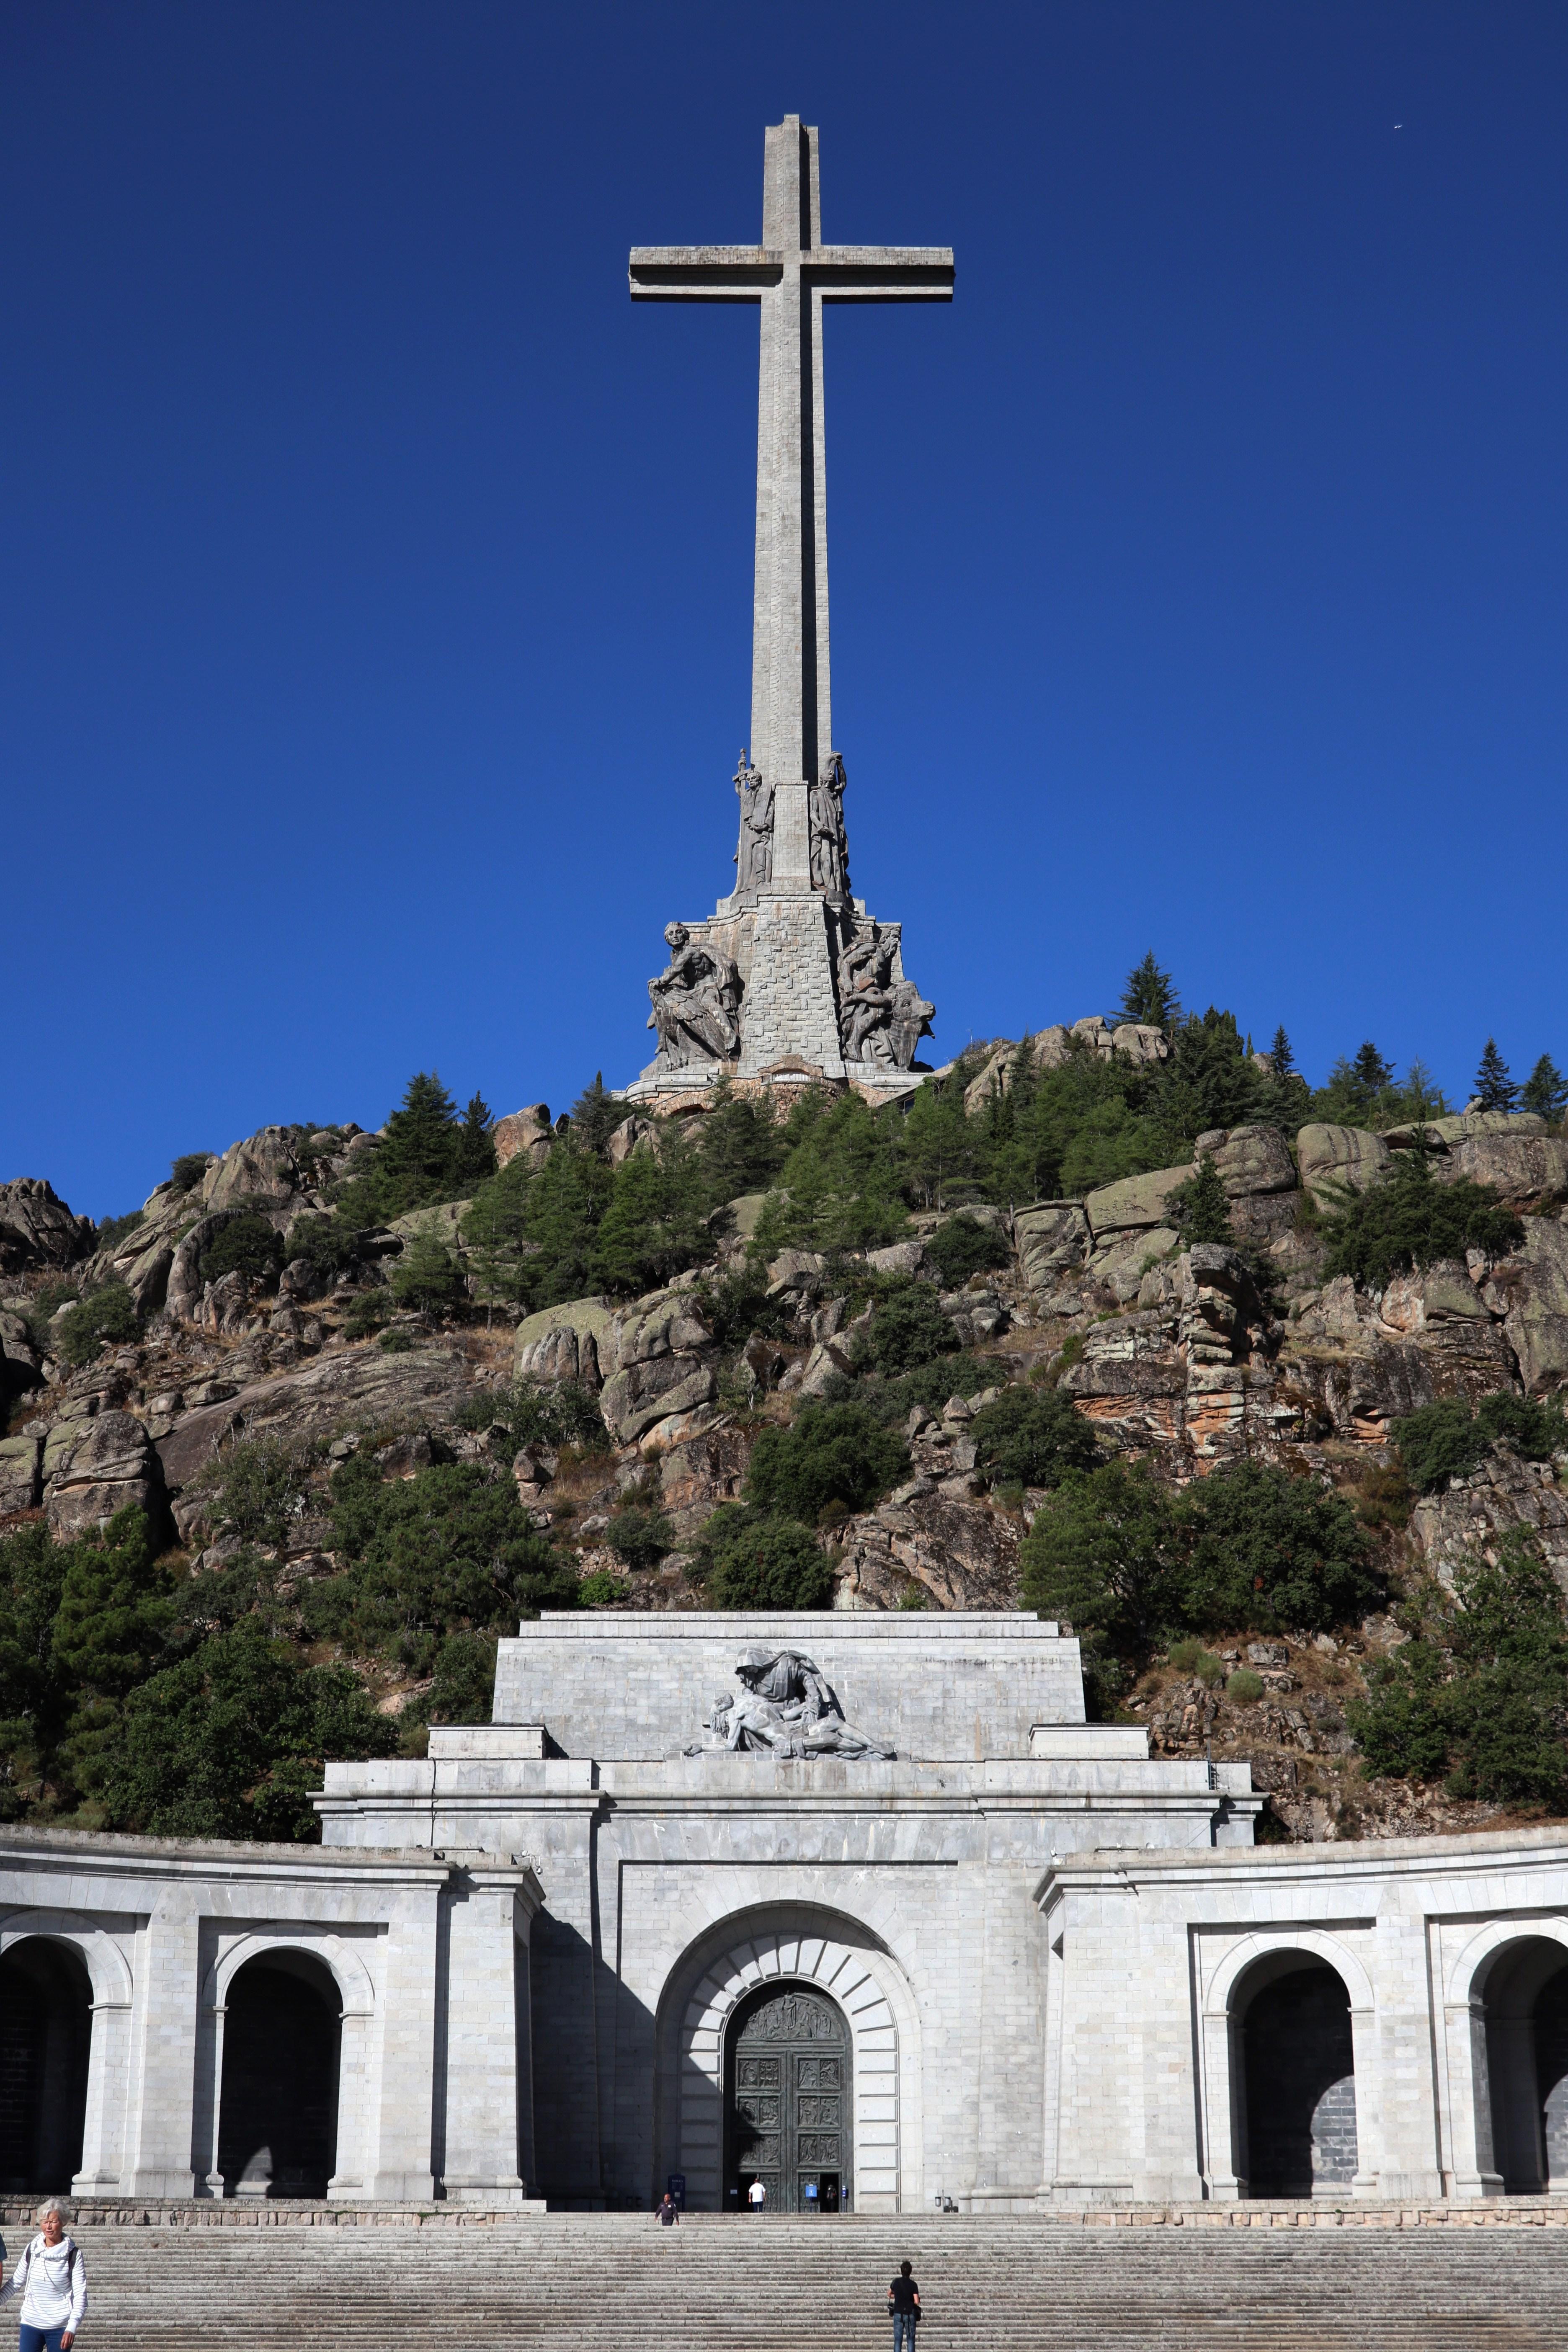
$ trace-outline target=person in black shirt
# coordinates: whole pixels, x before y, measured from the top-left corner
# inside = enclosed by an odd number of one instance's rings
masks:
[[[679,2212],[672,2192],[667,2189],[658,2210],[658,2218],[662,2227],[679,2226]]]
[[[912,2279],[910,2263],[907,2259],[900,2264],[900,2274],[889,2284],[888,2309],[893,2322],[893,2352],[915,2352],[916,2329],[921,2312],[919,2284]]]

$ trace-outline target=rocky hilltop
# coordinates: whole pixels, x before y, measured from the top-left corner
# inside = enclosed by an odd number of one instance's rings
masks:
[[[35,1177],[0,1186],[0,1540],[11,1633],[48,1559],[63,1591],[143,1515],[142,1665],[127,1678],[73,1669],[49,1703],[17,1667],[6,1707],[8,1811],[154,1827],[190,1822],[127,1762],[170,1675],[209,1692],[221,1647],[258,1617],[302,1672],[352,1676],[363,1742],[418,1748],[427,1721],[485,1715],[494,1637],[521,1608],[798,1604],[853,1610],[1047,1607],[1079,1623],[1100,1705],[1148,1726],[1154,1752],[1250,1756],[1281,1835],[1382,1834],[1560,1810],[1568,1644],[1536,1588],[1518,1666],[1466,1660],[1455,1603],[1486,1572],[1568,1586],[1568,1443],[1553,1401],[1568,1376],[1568,1146],[1548,1116],[1502,1108],[1401,1118],[1393,1076],[1349,1118],[1299,1117],[1323,1101],[1210,1016],[1206,1038],[1176,1023],[1083,1021],[980,1049],[890,1108],[805,1087],[655,1121],[593,1087],[565,1120],[539,1105],[496,1123],[476,1097],[465,1118],[424,1078],[382,1132],[268,1126],[217,1155],[187,1154],[134,1215],[97,1228]],[[1458,1693],[1482,1669],[1529,1693],[1529,1764],[1485,1765]],[[1133,1159],[1176,1137],[1182,1157],[1042,1198],[1016,1191],[1017,1168],[1082,1166],[1095,1129]],[[1414,1686],[1410,1660],[1427,1660],[1425,1748],[1389,1727]],[[1242,1119],[1194,1129],[1216,1053]],[[243,1829],[250,1787],[211,1817]]]

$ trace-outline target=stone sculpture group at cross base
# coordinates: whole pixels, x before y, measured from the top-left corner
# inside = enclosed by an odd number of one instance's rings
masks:
[[[698,1059],[732,1060],[740,1050],[738,1011],[742,991],[739,972],[731,961],[691,941],[688,927],[677,920],[666,926],[664,935],[671,958],[664,972],[648,982],[652,1008],[647,1024],[658,1034],[660,1059],[676,1067]]]
[[[702,1727],[705,1737],[683,1750],[689,1757],[713,1753],[764,1753],[786,1759],[832,1756],[848,1759],[866,1758],[891,1760],[897,1752],[846,1722],[832,1687],[809,1658],[795,1652],[752,1649],[737,1664],[735,1671],[742,1685],[742,1695],[717,1694]]]

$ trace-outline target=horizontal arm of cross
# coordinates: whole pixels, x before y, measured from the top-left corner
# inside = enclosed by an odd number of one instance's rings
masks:
[[[787,264],[798,266],[803,282],[834,301],[950,300],[953,290],[953,259],[951,248],[902,248],[870,247],[825,247],[789,254],[759,247],[705,247],[634,249],[630,255],[629,281],[633,299],[758,301],[766,290],[781,282]]]

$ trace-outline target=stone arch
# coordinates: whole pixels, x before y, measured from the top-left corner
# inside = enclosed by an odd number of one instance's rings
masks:
[[[224,2195],[324,2198],[337,2171],[342,2012],[339,1981],[321,1950],[279,1941],[239,1958],[225,1976],[215,2181]]]
[[[218,2011],[226,2007],[228,1989],[239,1970],[252,1960],[268,1954],[297,1954],[323,1967],[335,1982],[342,2017],[373,2015],[376,2008],[375,1987],[362,1956],[344,1939],[334,1934],[318,1937],[281,1928],[249,1932],[225,1948],[206,1972],[202,1995],[204,2008]]]
[[[1364,1965],[1339,1937],[1321,1928],[1284,1927],[1238,1938],[1212,1970],[1205,1993],[1203,2017],[1206,2173],[1212,2196],[1226,2198],[1368,2193],[1377,2182],[1367,2145],[1374,2105],[1373,1993]]]
[[[91,1979],[80,1950],[71,1938],[35,1935],[11,1938],[0,1958],[0,2187],[11,2194],[69,2190],[81,2167],[87,2115],[92,2005]]]
[[[93,1917],[68,1909],[14,1910],[0,1919],[0,1966],[15,1956],[25,1969],[28,1946],[52,1946],[82,1972],[87,1996],[85,2020],[79,2013],[73,2032],[79,2045],[72,2053],[68,2138],[76,2167],[73,2178],[28,2184],[85,2195],[121,2186],[125,2158],[131,2031],[134,1982],[130,1962],[116,1937]],[[51,2168],[57,2169],[61,2149],[51,2151]]]
[[[1451,1970],[1449,2016],[1459,2011],[1468,2021],[1477,2185],[1491,2194],[1532,2195],[1560,2191],[1568,2175],[1568,1921],[1516,1918],[1490,1922],[1468,1941]]]
[[[725,2038],[738,2005],[764,1985],[791,1982],[824,1992],[846,2018],[849,2032],[853,2088],[853,2203],[858,2210],[900,2210],[919,2203],[917,2010],[904,1972],[879,1936],[843,1914],[818,1905],[780,1903],[722,1917],[689,1944],[668,1975],[658,2011],[658,2186],[669,2170],[686,2174],[688,2203],[696,2210],[721,2209]]]

